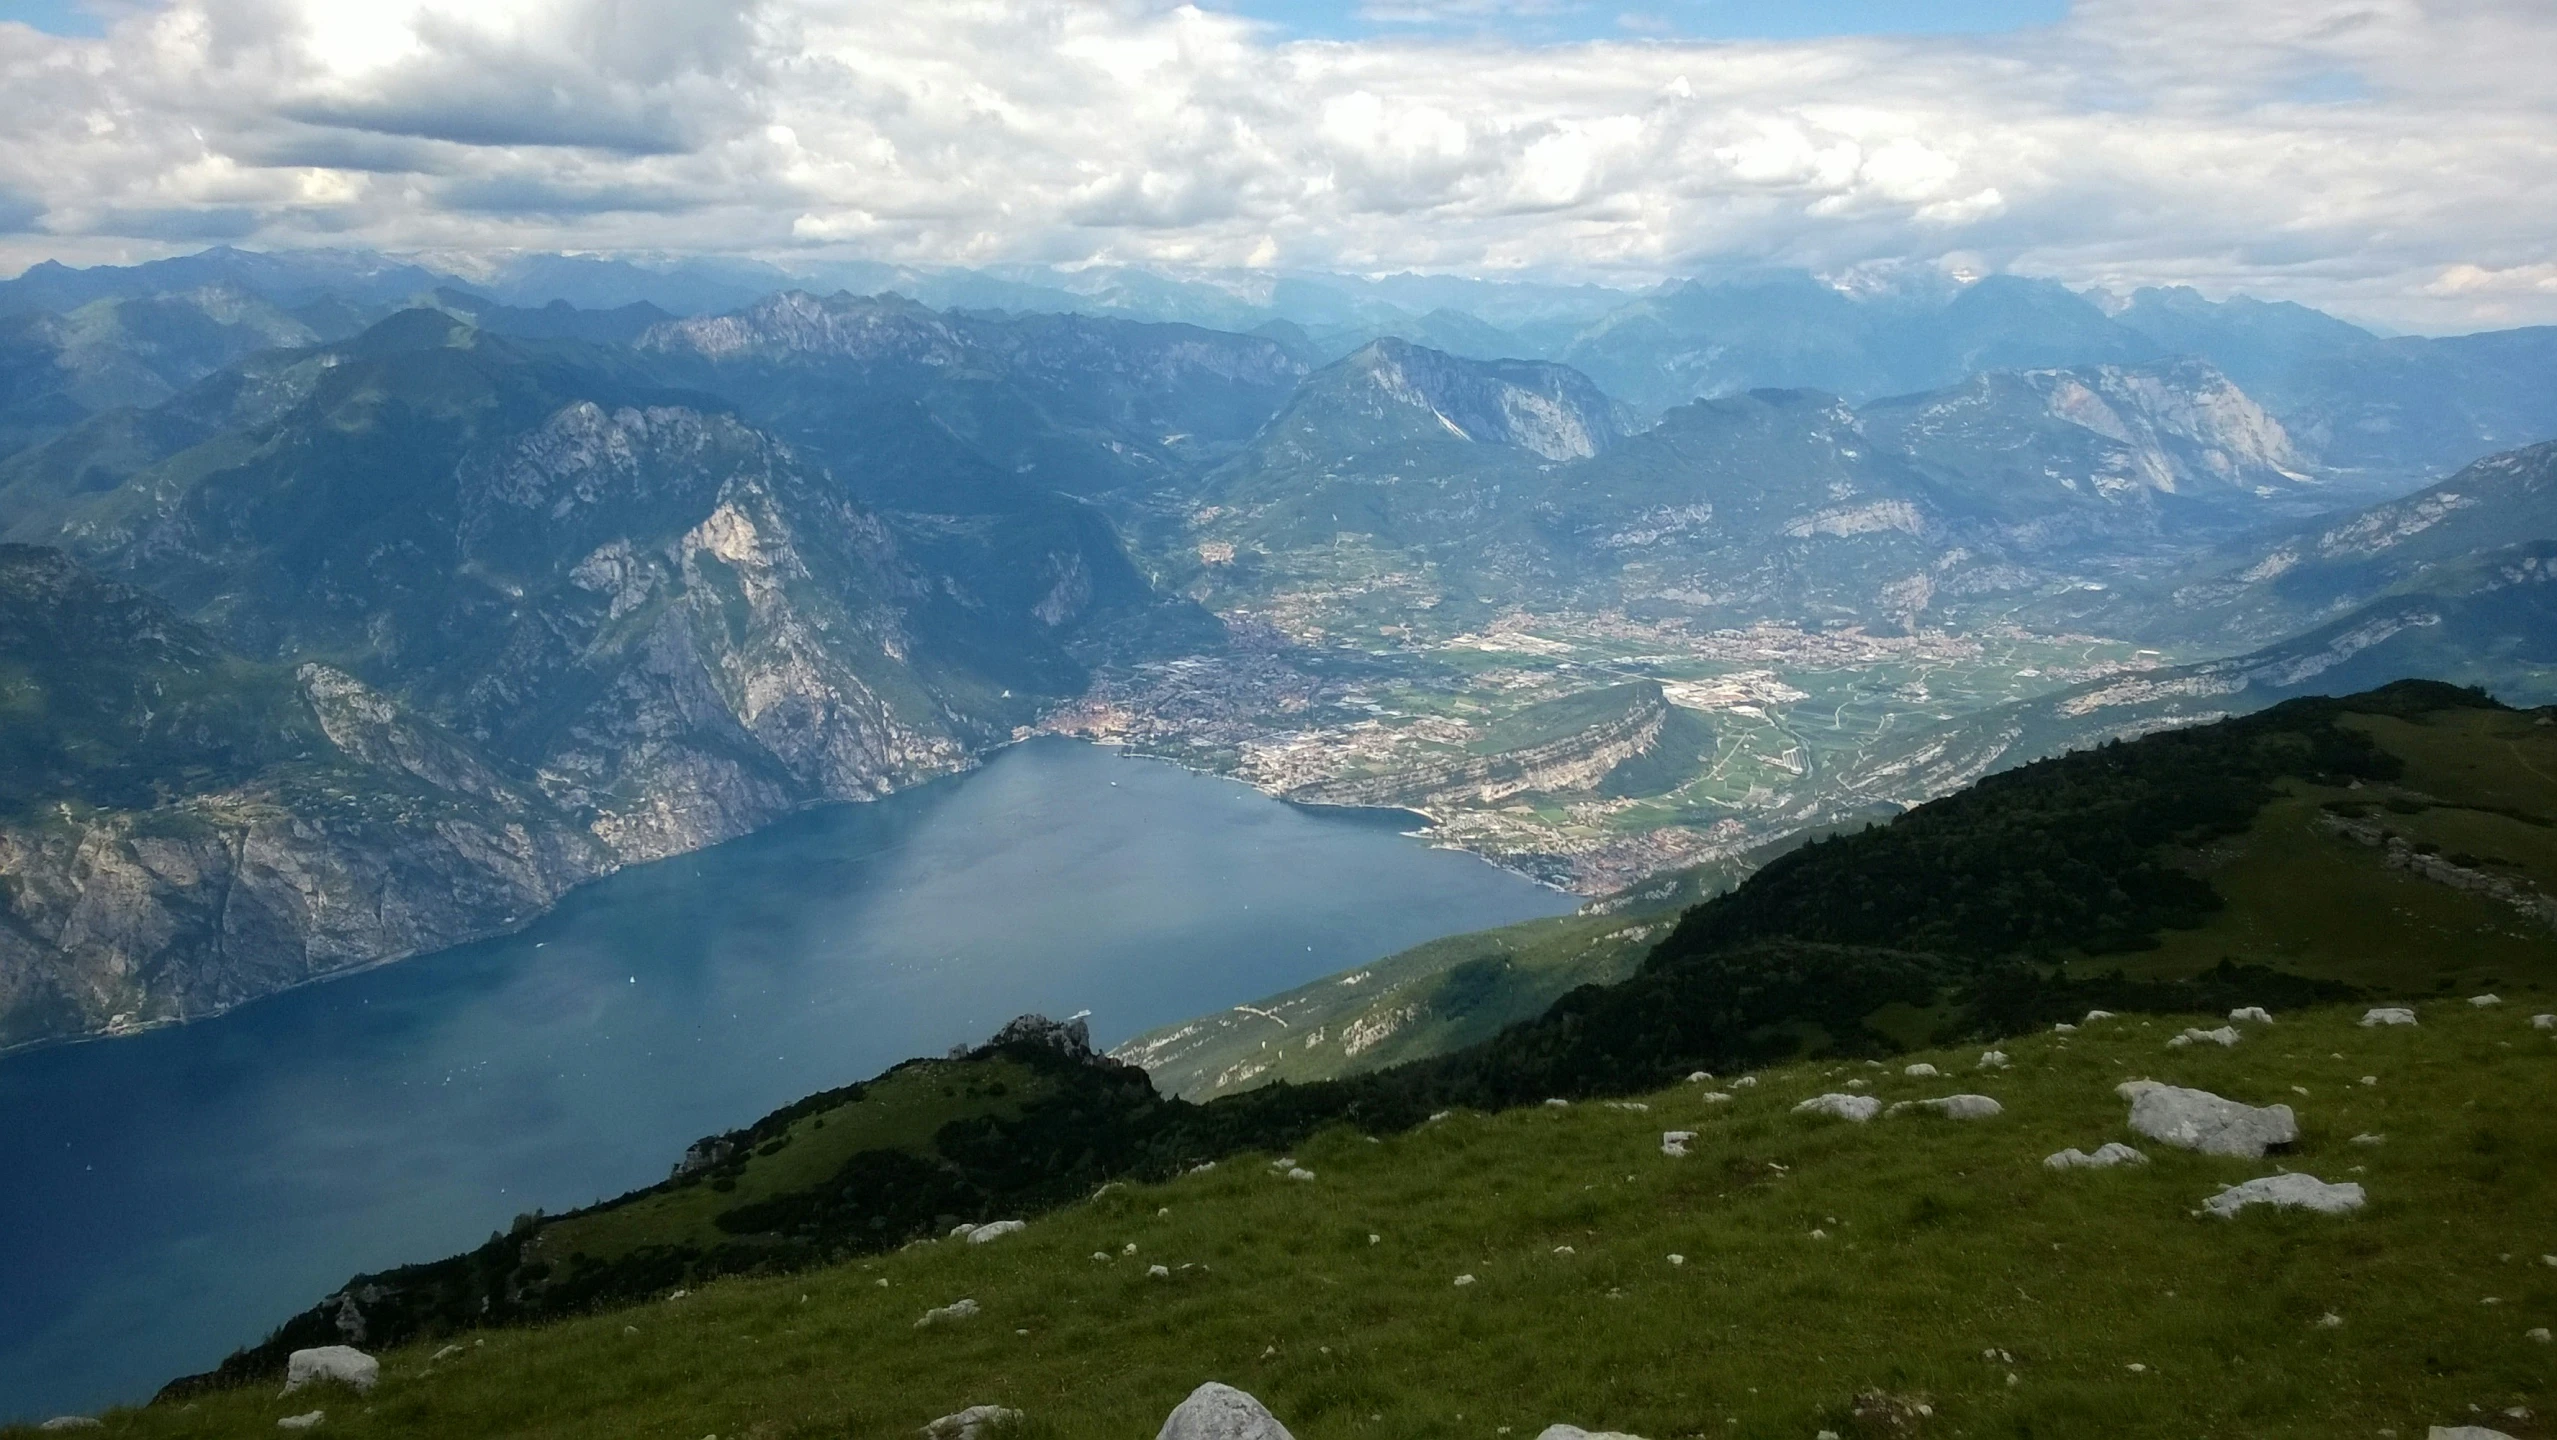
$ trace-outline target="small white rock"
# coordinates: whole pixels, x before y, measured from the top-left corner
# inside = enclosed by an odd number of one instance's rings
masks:
[[[2115,1012],[2099,1009],[2091,1009],[2084,1018],[2082,1024],[2091,1024],[2116,1018]]]
[[[2056,1022],[2053,1027],[2054,1033],[2065,1034],[2076,1034],[2080,1027],[2066,1022]]]
[[[2210,1043],[2232,1048],[2242,1038],[2234,1026],[2223,1026],[2212,1030],[2203,1030],[2197,1027],[2189,1027],[2166,1043],[2171,1047],[2181,1047],[2197,1043]]]
[[[2418,1023],[2413,1009],[2401,1007],[2376,1007],[2367,1010],[2358,1023],[2363,1027],[2400,1026],[2412,1026]]]
[[[928,1310],[915,1324],[915,1329],[937,1324],[954,1322],[975,1317],[981,1312],[978,1303],[972,1298],[963,1298],[948,1305]]]
[[[1905,1076],[1916,1078],[1934,1078],[1940,1076],[1940,1071],[1933,1065],[1923,1061],[1906,1066],[1903,1072]]]
[[[1663,1154],[1671,1158],[1685,1158],[1689,1152],[1687,1147],[1696,1137],[1696,1132],[1681,1130],[1663,1131],[1660,1149]]]
[[[1543,1104],[1548,1108],[1567,1108],[1570,1104],[1569,1100],[1558,1098],[1548,1098]]]
[[[2552,1343],[2552,1331],[2546,1327],[2535,1327],[2525,1332],[2525,1337],[2538,1343],[2547,1344]]]
[[[929,1440],[981,1440],[998,1430],[1018,1425],[1024,1417],[1020,1410],[995,1405],[976,1405],[931,1421],[921,1428],[921,1433]]]
[[[1734,1098],[1729,1092],[1710,1091],[1702,1094],[1700,1098],[1706,1104],[1725,1104],[1733,1102]]]
[[[317,1427],[325,1420],[325,1410],[315,1410],[303,1414],[281,1418],[275,1423],[278,1429],[293,1431],[306,1431]]]
[[[2223,1218],[2234,1218],[2239,1211],[2251,1205],[2265,1204],[2280,1208],[2299,1208],[2325,1214],[2343,1214],[2362,1208],[2365,1202],[2364,1188],[2356,1183],[2329,1184],[2306,1174],[2292,1172],[2259,1178],[2228,1187],[2204,1202],[2205,1211]]]
[[[2230,1012],[2228,1017],[2231,1022],[2250,1022],[2268,1024],[2274,1023],[2272,1015],[2261,1006],[2248,1006],[2234,1009]]]
[[[1675,1267],[1683,1266],[1686,1258],[1683,1254],[1671,1253],[1666,1257],[1669,1264]]]
[[[50,1418],[35,1427],[41,1432],[57,1432],[103,1428],[103,1422],[97,1418],[83,1415],[67,1415]]]
[[[1758,1082],[1757,1077],[1750,1075],[1744,1075],[1733,1080],[1730,1084],[1735,1088],[1750,1088],[1756,1086]]]
[[[1157,1440],[1294,1440],[1284,1425],[1258,1400],[1244,1391],[1214,1381],[1199,1386],[1168,1416],[1158,1432]]]
[[[968,1231],[966,1238],[969,1244],[983,1244],[1026,1229],[1026,1222],[1015,1219],[991,1222],[973,1227]]]
[[[2486,1427],[2471,1425],[2450,1426],[2434,1426],[2429,1428],[2427,1440],[2515,1440],[2511,1435]]]
[[[297,1350],[288,1355],[288,1372],[283,1394],[291,1394],[308,1385],[319,1383],[337,1383],[346,1385],[360,1392],[369,1392],[379,1380],[380,1365],[377,1359],[351,1347],[340,1345]]]
[[[1638,1437],[1611,1431],[1591,1432],[1572,1425],[1558,1423],[1549,1426],[1537,1435],[1536,1440],[1638,1440]],[[1504,1434],[1508,1427],[1503,1427]]]
[[[2366,1146],[2377,1146],[2385,1143],[2386,1138],[2384,1134],[2365,1132],[2350,1137],[2349,1143]]]
[[[1978,1063],[1978,1068],[1989,1069],[1998,1069],[2007,1068],[2012,1062],[2004,1052],[1997,1050],[1989,1050],[1983,1052]]]
[[[1476,1278],[1471,1273],[1458,1275],[1453,1282],[1454,1287],[1467,1287],[1476,1284]]]
[[[2319,1328],[2340,1328],[2344,1323],[2341,1316],[2333,1312],[2326,1312],[2316,1323]]]
[[[2530,1023],[2534,1029],[2546,1031],[2557,1030],[2557,1013],[2532,1015]]]
[[[1856,1123],[1865,1123],[1874,1118],[1882,1108],[1881,1102],[1874,1097],[1831,1092],[1805,1100],[1793,1107],[1794,1113],[1828,1115]]]
[[[1149,1278],[1169,1278],[1172,1272],[1167,1265],[1157,1263],[1149,1266],[1147,1273]]]
[[[2504,1003],[2501,997],[2492,993],[2488,993],[2471,997],[2468,1002],[2472,1007],[2483,1008],[2498,1006]]]
[[[1290,1168],[1286,1173],[1286,1178],[1296,1181],[1311,1181],[1317,1178],[1315,1172],[1299,1166]]]
[[[2108,1142],[2091,1154],[2074,1148],[2067,1149],[2050,1156],[2043,1162],[2047,1168],[2058,1170],[2077,1168],[2110,1168],[2124,1164],[2141,1165],[2149,1163],[2145,1155],[2131,1146],[2118,1142]]]

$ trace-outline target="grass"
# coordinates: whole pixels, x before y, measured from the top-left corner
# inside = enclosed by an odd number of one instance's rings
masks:
[[[953,1119],[991,1114],[1009,1118],[1050,1087],[1045,1078],[1020,1065],[992,1060],[975,1062],[919,1061],[903,1066],[863,1087],[862,1098],[804,1115],[742,1159],[727,1189],[704,1184],[650,1194],[628,1203],[561,1220],[544,1231],[537,1242],[545,1256],[587,1255],[598,1260],[614,1260],[644,1246],[692,1244],[711,1249],[727,1239],[714,1220],[721,1211],[814,1187],[835,1174],[857,1152],[886,1149],[926,1152],[936,1131]]]
[[[2542,1432],[2499,1411],[2550,1406],[2553,1352],[2523,1333],[2556,1322],[2557,1132],[2557,1035],[2532,1030],[2515,995],[2503,1008],[2426,1003],[2421,1028],[2362,1030],[2353,1009],[2284,1015],[2231,1050],[2165,1048],[2182,1018],[2124,1019],[2008,1042],[2013,1069],[1975,1074],[1976,1050],[1773,1069],[1717,1106],[1692,1084],[1646,1097],[1647,1112],[1596,1105],[1460,1115],[1382,1140],[1334,1129],[1288,1156],[1317,1176],[1292,1182],[1250,1155],[1161,1186],[1115,1187],[986,1247],[944,1241],[800,1276],[723,1281],[630,1311],[469,1338],[442,1363],[432,1342],[387,1353],[376,1393],[237,1391],[108,1415],[109,1433],[177,1437],[273,1435],[277,1417],[325,1406],[325,1433],[355,1436],[750,1437],[754,1440],[897,1435],[974,1402],[1023,1408],[1031,1438],[1144,1435],[1201,1380],[1222,1379],[1260,1395],[1300,1437],[1529,1436],[1556,1420],[1650,1436],[1808,1437],[1823,1427],[1854,1435],[1853,1397],[1880,1389],[1933,1407],[1919,1434],[1957,1436],[2414,1435],[2430,1424],[2487,1423],[2523,1436]],[[2301,1111],[2297,1151],[2260,1162],[2200,1157],[2151,1145],[2146,1169],[2049,1173],[2043,1155],[2129,1136],[2114,1084],[2146,1075]],[[2350,1218],[2252,1212],[2231,1223],[2194,1214],[2217,1187],[2280,1167],[2366,1183],[2372,1204]],[[2007,1105],[1996,1121],[1891,1118],[1860,1127],[1792,1115],[1793,1102],[1855,1079],[1886,1100],[1976,1088]],[[975,1320],[917,1329],[920,1314],[964,1296],[982,1305]],[[1702,1132],[1688,1159],[1658,1153],[1667,1128]],[[1923,1057],[1955,1079],[1910,1080],[1898,1065]]]
[[[2227,956],[2248,957],[2296,973],[2410,993],[2491,988],[2517,976],[2549,976],[2557,959],[2557,932],[2507,904],[2390,867],[2380,851],[2334,834],[2324,821],[2338,806],[2469,867],[2547,893],[2557,893],[2557,727],[2541,725],[2535,712],[2444,710],[2419,719],[2356,715],[2345,723],[2368,732],[2407,766],[2395,782],[2345,789],[2288,781],[2246,832],[2211,847],[2195,864],[2228,904],[2198,929],[2162,932],[2158,948],[2127,959],[2107,956],[2071,967],[2083,972],[2117,967],[2146,979],[2194,974]]]
[[[1120,1045],[1113,1054],[1149,1068],[1159,1089],[1194,1101],[1277,1081],[1305,1082],[1370,1071],[1487,1039],[1507,1025],[1539,1015],[1565,992],[1581,984],[1611,984],[1629,976],[1681,909],[1731,888],[1768,856],[1764,850],[1665,873],[1574,913],[1440,938],[1257,1002],[1147,1032]]]

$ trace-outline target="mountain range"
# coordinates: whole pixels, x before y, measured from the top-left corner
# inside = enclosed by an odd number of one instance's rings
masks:
[[[811,292],[751,266],[670,268],[566,256],[477,266],[474,277],[357,254],[216,252],[126,270],[40,267],[0,286],[0,540],[26,783],[12,792],[3,1042],[120,1028],[207,1013],[282,985],[521,924],[565,888],[605,870],[742,835],[804,804],[873,796],[973,762],[1069,702],[1168,662],[1294,667],[1333,709],[1212,700],[1214,724],[1277,745],[1302,720],[1376,705],[1343,685],[1382,682],[1443,714],[1391,762],[1290,774],[1267,783],[1299,799],[1416,804],[1452,823],[1506,809],[1577,806],[1634,826],[1721,824],[1692,781],[1731,762],[1729,716],[1679,699],[1701,681],[1656,657],[1594,672],[1564,662],[1489,693],[1446,658],[1504,617],[1598,615],[1707,648],[1716,627],[1976,635],[2023,624],[2227,656],[2072,687],[1894,730],[1839,764],[1725,812],[1748,848],[2105,735],[2414,670],[2535,694],[2547,447],[2483,461],[2413,495],[2339,440],[2400,433],[2319,407],[2372,355],[2415,404],[2427,383],[2465,387],[2465,417],[2392,454],[2445,453],[2529,422],[2536,333],[2404,343],[2302,310],[2147,290],[2111,308],[2040,282],[1854,297],[1806,276],[1694,284],[1633,301],[1566,287],[1287,281],[1216,292],[1254,332],[1132,317],[1203,302],[1129,272],[1052,313]],[[454,817],[418,835],[334,825],[331,806]],[[1572,360],[1467,356],[1507,335]],[[1636,872],[1695,857],[1691,840],[1628,861]]]

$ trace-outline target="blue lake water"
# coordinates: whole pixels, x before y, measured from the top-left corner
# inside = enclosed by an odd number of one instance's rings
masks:
[[[981,1039],[1015,1014],[1090,1011],[1096,1043],[1254,998],[1443,934],[1568,910],[1570,899],[1461,854],[1424,848],[1387,817],[1301,812],[1244,788],[1072,741],[1039,741],[1001,751],[983,769],[874,804],[828,808],[714,850],[627,871],[580,891],[525,932],[288,993],[201,1024],[0,1058],[0,1422],[142,1400],[165,1379],[207,1367],[360,1271],[436,1257],[478,1242],[522,1211],[566,1209],[660,1179],[688,1142],[909,1057]]]

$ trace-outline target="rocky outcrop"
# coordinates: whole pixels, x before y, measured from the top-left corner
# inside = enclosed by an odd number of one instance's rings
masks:
[[[69,803],[0,820],[0,878],[5,878],[5,914],[0,914],[0,1045],[203,1017],[311,980],[500,933],[544,910],[569,889],[614,867],[614,853],[528,786],[512,781],[454,737],[403,716],[390,703],[336,670],[306,665],[300,675],[312,709],[341,752],[327,764],[268,773],[251,782],[145,809],[99,809]]]

